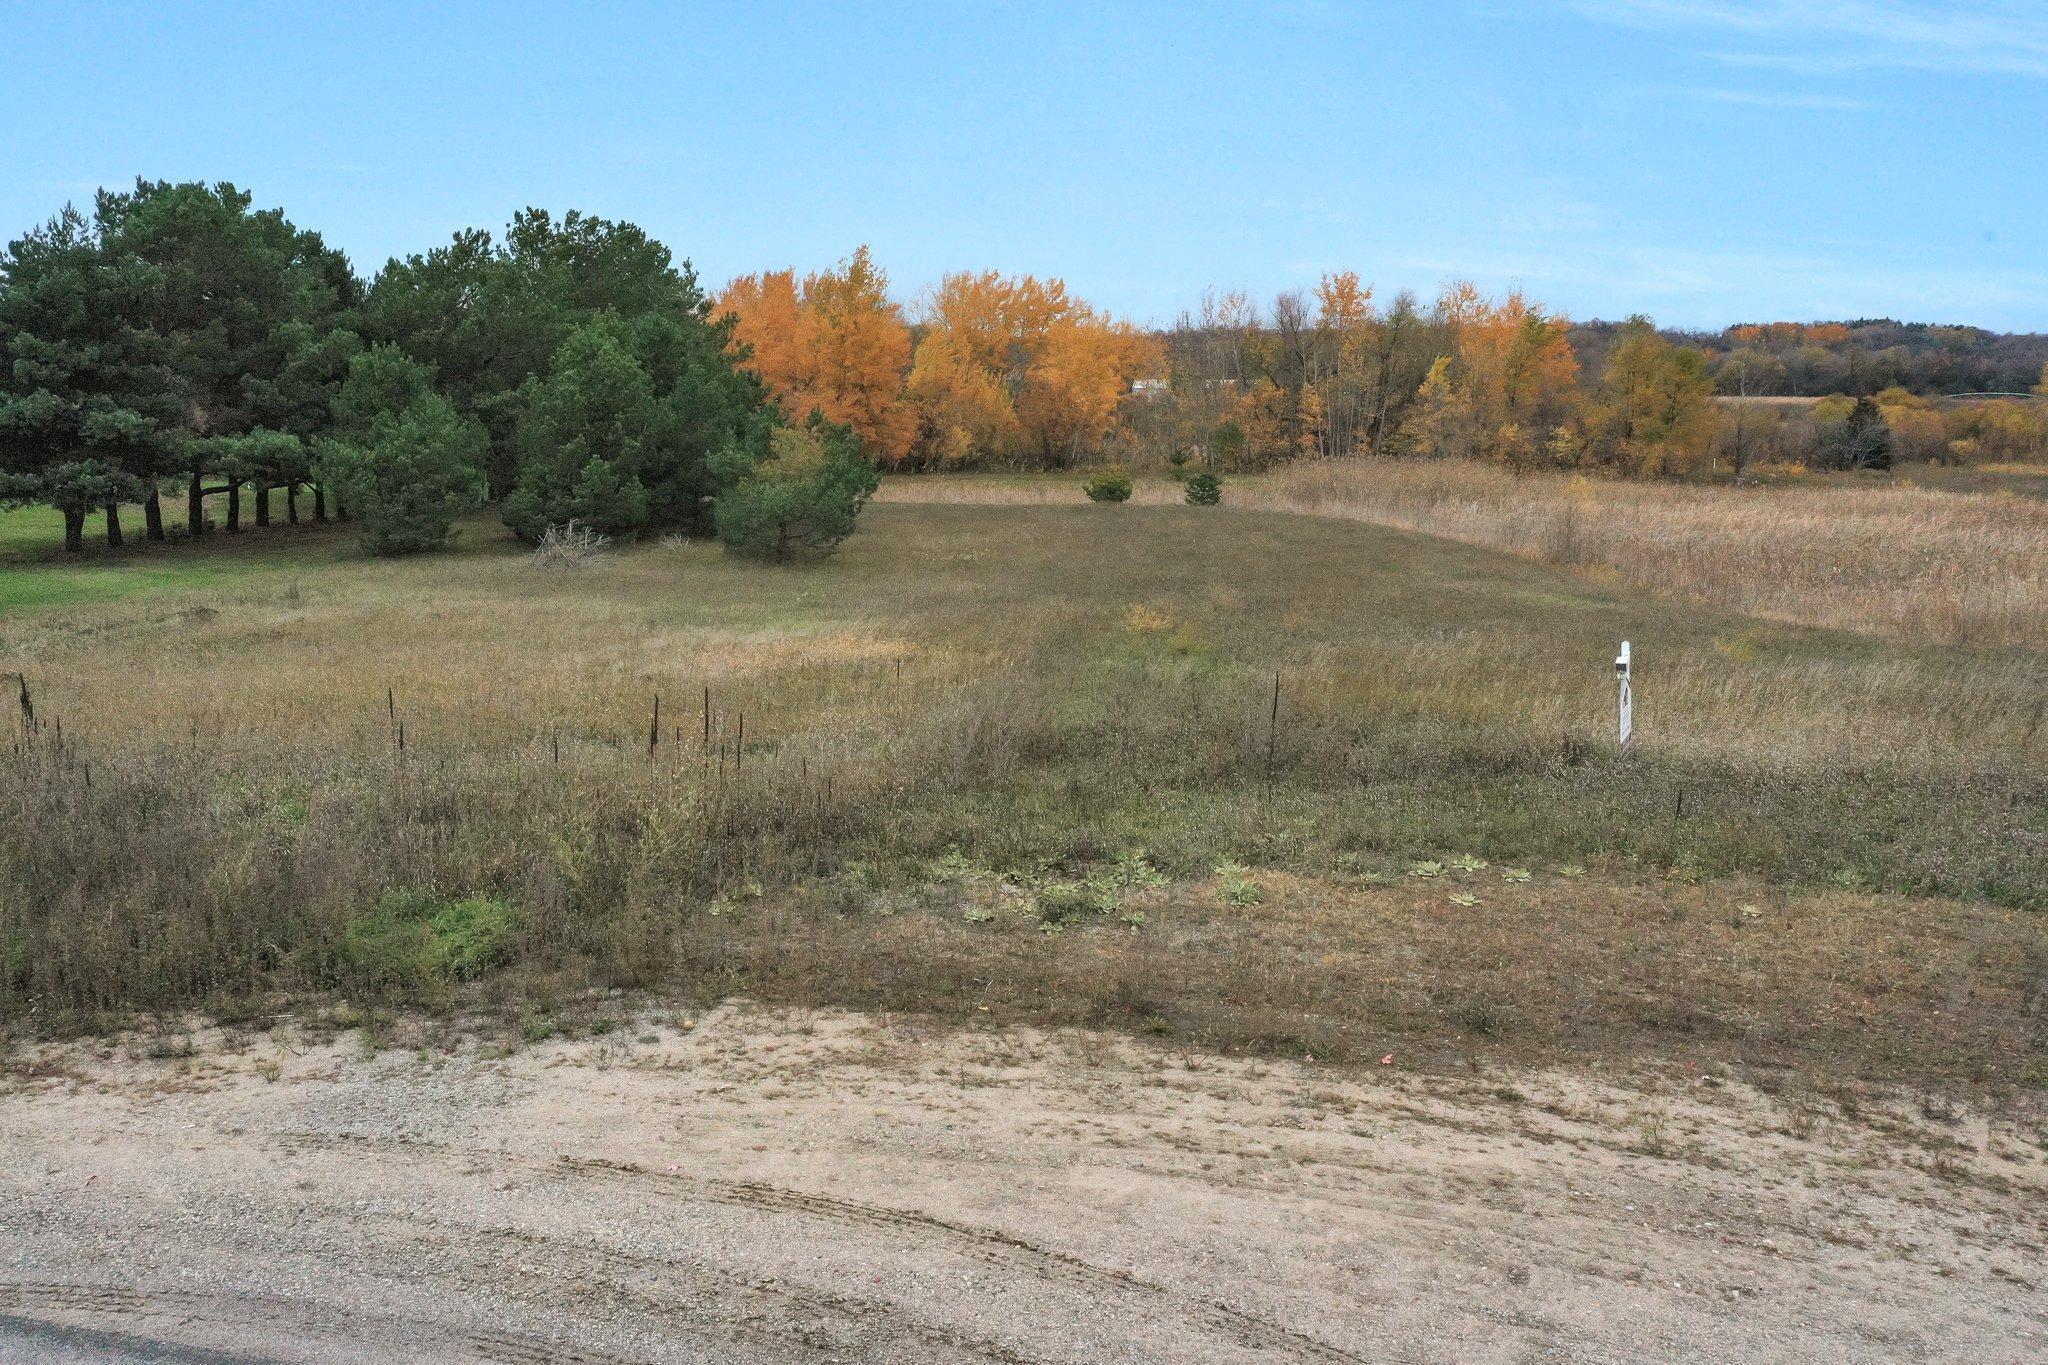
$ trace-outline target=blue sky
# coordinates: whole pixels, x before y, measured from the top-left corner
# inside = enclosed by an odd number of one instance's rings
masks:
[[[764,266],[822,267],[867,241],[906,301],[948,269],[991,268],[1061,275],[1084,296],[1142,321],[1166,322],[1213,285],[1267,294],[1349,266],[1389,294],[1465,276],[1583,318],[1646,311],[1670,325],[1871,315],[2048,331],[2048,5],[1897,0],[1567,0],[1213,4],[592,4],[124,5],[8,0],[1,8],[0,229],[10,236],[98,186],[148,177],[230,179],[323,233],[364,271],[530,204],[630,218],[693,260],[709,283]]]

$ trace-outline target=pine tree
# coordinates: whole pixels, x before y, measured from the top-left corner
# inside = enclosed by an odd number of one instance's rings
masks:
[[[522,397],[515,446],[519,454],[518,485],[503,509],[505,522],[525,541],[537,541],[548,526],[578,521],[608,536],[632,535],[642,528],[646,517],[646,490],[639,477],[654,416],[653,385],[625,344],[616,321],[600,320],[576,329],[562,345],[546,378],[530,381]]]
[[[516,486],[504,505],[504,521],[523,539],[536,542],[548,527],[577,520],[609,536],[631,535],[652,527],[700,525],[713,487],[712,454],[730,446],[752,459],[762,456],[773,418],[758,380],[735,369],[735,355],[727,348],[728,324],[656,315],[630,320],[602,316],[577,327],[562,344],[547,375],[530,381],[522,394],[514,444],[519,457]]]
[[[480,424],[461,416],[433,387],[431,373],[394,347],[381,345],[355,358],[335,402],[335,434],[318,442],[317,473],[345,498],[366,549],[381,556],[435,549],[447,542],[456,519],[479,504],[487,489],[481,467],[488,439]]]
[[[850,428],[814,419],[801,428],[778,428],[771,434],[768,458],[756,460],[737,448],[724,452],[716,464],[723,486],[714,506],[716,533],[731,553],[782,562],[828,556],[854,530],[858,516],[880,481],[875,469],[862,455],[860,443]]]
[[[153,498],[155,474],[174,448],[180,401],[175,377],[136,320],[143,284],[132,264],[112,254],[100,228],[69,207],[55,219],[10,244],[0,259],[0,502],[50,504],[63,514],[67,550],[82,548],[85,517],[96,510],[107,513],[108,540],[121,543],[118,504],[146,495],[151,537],[162,538],[162,523]]]
[[[304,470],[305,451],[296,452],[292,468],[252,468],[234,463],[247,449],[227,442],[258,429],[283,431],[304,441],[324,427],[324,401],[338,384],[351,347],[346,339],[361,289],[346,260],[312,232],[296,228],[277,210],[252,210],[252,195],[228,183],[213,184],[138,181],[133,191],[99,193],[94,219],[112,260],[147,280],[134,323],[177,379],[179,421],[172,450],[188,479],[188,522],[196,534],[206,530],[205,498],[222,492],[228,496],[227,528],[237,529],[243,484],[281,482]],[[324,376],[293,372],[308,349],[323,349]],[[207,488],[205,478],[221,474],[226,482]]]
[[[516,215],[499,241],[483,230],[463,232],[441,249],[390,262],[377,277],[362,308],[363,330],[372,340],[393,342],[436,372],[438,386],[461,413],[481,421],[490,432],[489,474],[494,498],[509,495],[520,478],[519,430],[529,383],[547,378],[564,343],[577,330],[608,316],[635,332],[666,329],[662,346],[675,363],[670,374],[639,339],[632,346],[661,396],[688,391],[702,416],[699,430],[679,418],[680,439],[694,446],[695,479],[673,499],[651,484],[649,515],[657,525],[702,520],[709,485],[702,462],[734,432],[701,429],[745,422],[763,402],[757,380],[740,380],[734,367],[739,347],[729,322],[717,320],[692,268],[636,226],[571,211],[559,218],[532,208]]]

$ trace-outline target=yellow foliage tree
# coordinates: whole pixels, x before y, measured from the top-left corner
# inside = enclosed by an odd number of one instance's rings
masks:
[[[1635,473],[1672,474],[1696,467],[1706,458],[1714,427],[1712,403],[1713,383],[1700,350],[1672,345],[1645,318],[1633,318],[1607,353],[1603,384],[1606,396],[1600,416],[1597,450],[1608,463]]]
[[[1285,457],[1289,451],[1288,395],[1269,378],[1259,377],[1237,399],[1229,418],[1243,437],[1243,458],[1254,467],[1267,465]]]
[[[1051,325],[1026,377],[1016,408],[1027,439],[1046,462],[1060,466],[1099,446],[1115,424],[1118,411],[1134,380],[1156,366],[1156,348],[1150,339],[1130,326],[1078,304]]]
[[[1324,385],[1309,382],[1303,386],[1296,400],[1295,441],[1291,455],[1301,458],[1312,458],[1323,452],[1326,444],[1329,419]]]
[[[1353,453],[1363,443],[1372,395],[1365,382],[1372,368],[1375,341],[1380,337],[1372,304],[1372,291],[1355,271],[1325,272],[1315,289],[1317,329],[1327,338],[1327,370],[1311,378],[1307,387],[1313,390],[1312,412],[1304,411],[1304,426],[1312,415],[1315,446],[1311,453],[1332,457]],[[1310,406],[1309,393],[1303,393],[1305,410]]]
[[[1041,281],[1031,276],[1008,277],[992,271],[977,273],[961,272],[947,275],[927,299],[926,318],[931,330],[947,332],[965,361],[995,375],[1012,394],[1018,392],[1054,326],[1081,305],[1069,299],[1062,280]]]
[[[907,456],[917,429],[917,415],[902,397],[904,377],[911,364],[911,337],[899,307],[887,298],[887,276],[875,265],[864,245],[834,271],[807,277],[803,296],[812,321],[807,333],[812,356],[814,400],[829,420],[850,425],[871,451],[892,464]]]
[[[1466,454],[1458,437],[1463,424],[1460,417],[1460,400],[1451,376],[1451,356],[1443,355],[1433,362],[1412,403],[1398,434],[1399,442],[1407,453],[1424,458],[1434,458]]]
[[[1318,302],[1318,325],[1342,333],[1361,328],[1370,321],[1372,290],[1363,284],[1357,271],[1325,272],[1314,291]]]
[[[1578,364],[1567,342],[1567,322],[1551,317],[1514,290],[1498,301],[1488,299],[1470,282],[1457,282],[1438,299],[1437,318],[1448,334],[1453,362],[1446,376],[1454,397],[1444,408],[1459,419],[1448,433],[1464,453],[1484,455],[1518,467],[1531,462],[1537,449],[1534,432],[1550,431],[1575,419],[1580,400]]]
[[[1947,458],[1949,439],[1943,417],[1923,400],[1914,405],[1880,403],[1880,411],[1892,435],[1894,460],[1902,462],[1920,461],[1941,462]]]
[[[932,464],[958,466],[979,452],[996,452],[1014,449],[1021,431],[1011,399],[995,372],[970,362],[951,332],[934,330],[919,341],[905,393],[923,423],[919,443]]]
[[[937,462],[965,459],[969,451],[1009,457],[1028,455],[1061,466],[1100,446],[1114,426],[1134,380],[1162,368],[1157,346],[1149,337],[1069,296],[1063,282],[985,272],[949,274],[930,294],[925,309],[927,331],[909,390],[920,410],[929,456]]]

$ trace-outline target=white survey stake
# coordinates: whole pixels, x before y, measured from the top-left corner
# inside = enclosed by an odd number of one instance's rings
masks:
[[[1618,686],[1618,742],[1621,749],[1626,750],[1630,743],[1632,732],[1632,702],[1631,647],[1629,642],[1624,639],[1614,663]]]

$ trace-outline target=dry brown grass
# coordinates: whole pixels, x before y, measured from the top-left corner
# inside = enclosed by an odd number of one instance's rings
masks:
[[[1419,531],[1592,573],[1608,572],[1634,587],[1765,619],[1941,643],[2048,648],[2048,502],[2009,494],[1936,491],[1900,480],[1886,487],[1838,483],[1736,488],[1543,474],[1519,476],[1477,463],[1356,460],[1302,464],[1230,484],[1225,498],[1237,505],[1356,520]],[[890,500],[1033,503],[1078,502],[1075,480],[954,479],[891,482],[882,495]],[[1145,504],[1179,501],[1176,485],[1147,482],[1132,499]]]
[[[1176,885],[1147,895],[1144,932],[1043,934],[1034,918],[1000,911],[982,923],[962,920],[970,896],[934,896],[922,911],[846,916],[838,905],[764,904],[746,922],[704,927],[689,948],[701,975],[726,978],[773,1000],[895,1009],[941,1009],[962,1017],[1113,1026],[1218,1047],[1363,1062],[1396,1050],[1404,1061],[1447,1061],[1479,1047],[1532,1060],[1576,1056],[1681,1058],[1709,1063],[1787,1067],[1820,1075],[2048,1082],[2048,1019],[2042,1016],[2048,925],[2039,915],[1945,902],[1833,892],[1784,895],[1750,882],[1697,886],[1609,877],[1563,878],[1539,867],[1527,884],[1502,883],[1497,866],[1424,880],[1394,875],[1390,885],[1253,870],[1259,903],[1233,908],[1212,882]]]
[[[331,555],[196,589],[0,620],[0,670],[30,673],[45,729],[0,760],[0,1019],[236,1003],[280,989],[397,998],[346,960],[349,930],[390,890],[498,898],[519,915],[513,993],[546,984],[653,985],[959,1012],[998,996],[1038,1018],[1111,1018],[1246,1048],[1498,1035],[1562,1049],[1682,1039],[1701,991],[1716,1019],[1763,1019],[1726,1047],[1782,1051],[1804,994],[1835,1011],[1939,1008],[1961,1066],[2004,1066],[2020,967],[2036,949],[2021,911],[2043,905],[2047,682],[2027,651],[1937,648],[1760,623],[1455,543],[1336,519],[1223,508],[880,506],[836,561],[807,573],[734,563],[709,545],[639,547],[568,574],[539,573],[480,533],[451,555],[377,564]],[[1008,911],[972,924],[935,865],[955,852],[999,882],[1083,882],[1137,847],[1182,887],[1138,930],[1099,912],[1056,935]],[[1535,887],[1479,887],[1484,917],[1451,918],[1436,889],[1365,891],[1328,878],[1462,851],[1539,868]],[[1645,659],[1639,748],[1624,764],[1612,755],[1611,648],[1626,634]],[[1736,894],[1778,907],[1824,904],[1830,937],[1720,924]],[[1226,910],[1199,880],[1224,858],[1258,866],[1271,895],[1258,910]],[[1896,1039],[1871,1064],[1908,1070],[1936,1064]],[[1833,880],[1935,899],[1809,894]],[[1546,885],[1539,870],[1571,859],[1608,873]],[[662,745],[646,755],[654,693],[664,697]],[[1285,679],[1281,725],[1268,729],[1274,674]],[[1860,1047],[1843,1022],[1812,1047]],[[712,743],[703,744],[704,687],[713,690]]]

